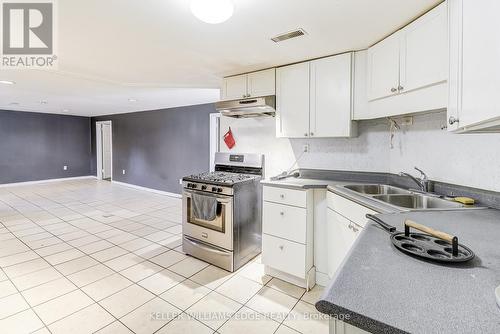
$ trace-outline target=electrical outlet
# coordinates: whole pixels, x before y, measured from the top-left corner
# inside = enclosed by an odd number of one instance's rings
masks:
[[[303,152],[307,153],[308,152],[310,151],[310,147],[309,144],[304,144],[303,147]]]
[[[400,121],[400,125],[405,126],[409,126],[413,125],[413,117],[411,116],[405,116],[407,117],[402,117]]]
[[[126,174],[126,170],[124,168],[122,171],[122,175],[125,175]]]
[[[64,165],[63,168],[64,171],[68,170],[68,166],[66,165]]]

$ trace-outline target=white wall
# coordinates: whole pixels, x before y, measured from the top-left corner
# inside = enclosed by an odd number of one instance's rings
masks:
[[[500,134],[475,134],[465,135],[451,134],[440,128],[446,121],[445,112],[416,116],[412,126],[402,128],[394,137],[394,148],[390,149],[390,137],[388,123],[385,119],[359,122],[359,137],[348,139],[284,139],[275,137],[275,124],[273,118],[259,119],[243,119],[221,118],[221,135],[231,126],[236,140],[236,145],[231,151],[237,152],[262,153],[266,155],[266,176],[273,176],[290,167],[301,153],[304,144],[310,144],[310,153],[304,154],[297,164],[302,168],[383,172],[397,173],[404,170],[412,172],[413,166],[417,166],[426,171],[431,179],[478,188],[500,191]],[[225,144],[221,141],[221,151],[229,151]]]

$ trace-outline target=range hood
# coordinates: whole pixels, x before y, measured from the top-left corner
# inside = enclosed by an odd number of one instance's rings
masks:
[[[266,96],[264,97],[250,98],[238,100],[228,101],[220,101],[215,104],[216,110],[220,112],[222,116],[237,118],[266,117],[275,117],[275,96]]]

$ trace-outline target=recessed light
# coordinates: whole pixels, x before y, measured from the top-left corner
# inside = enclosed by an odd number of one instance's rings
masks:
[[[137,102],[137,99],[133,98],[129,98],[128,101],[131,102]]]
[[[0,80],[0,84],[3,84],[12,85],[16,83],[14,81],[6,80]]]
[[[228,20],[233,14],[234,8],[233,2],[230,0],[192,0],[190,6],[191,11],[195,17],[202,21],[206,23],[212,24],[216,24],[221,23]]]

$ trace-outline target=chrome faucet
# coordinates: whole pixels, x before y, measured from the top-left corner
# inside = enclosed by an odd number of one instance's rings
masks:
[[[399,173],[400,176],[404,176],[408,177],[414,181],[419,187],[421,191],[426,192],[430,191],[429,190],[429,181],[427,175],[420,169],[416,167],[413,168],[418,171],[421,174],[419,180],[415,177],[408,173],[402,172]]]

